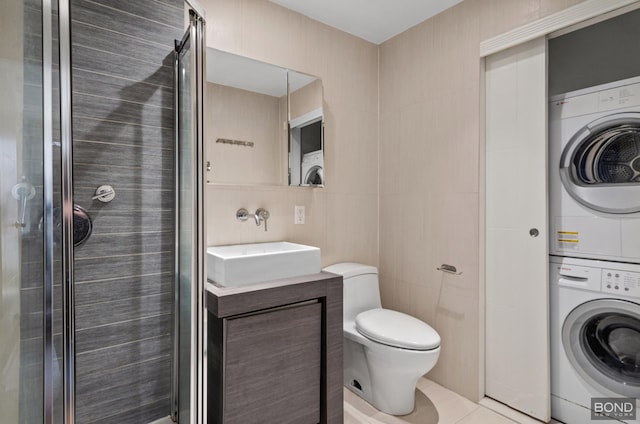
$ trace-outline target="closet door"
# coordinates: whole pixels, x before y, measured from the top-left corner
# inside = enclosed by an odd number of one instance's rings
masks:
[[[547,128],[546,39],[543,37],[486,57],[486,321],[486,395],[538,419],[548,421],[550,414],[548,309],[547,176],[546,154],[547,144]]]

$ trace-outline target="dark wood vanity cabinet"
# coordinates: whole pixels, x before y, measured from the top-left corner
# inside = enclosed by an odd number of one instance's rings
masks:
[[[207,412],[209,424],[248,424],[255,423],[294,424],[342,423],[342,277],[323,273],[303,281],[293,279],[244,287],[226,288],[209,285],[207,296],[208,321],[207,326]]]
[[[321,348],[322,314],[320,302],[312,304],[298,304],[275,310],[267,310],[249,315],[220,319],[214,324],[218,327],[212,334],[223,348],[220,365],[224,374],[216,377],[224,389],[221,400],[221,420],[212,422],[237,423],[286,423],[315,424],[320,422]]]

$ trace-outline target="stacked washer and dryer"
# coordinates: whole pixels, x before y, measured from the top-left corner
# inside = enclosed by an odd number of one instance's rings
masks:
[[[551,97],[549,105],[549,123],[550,254],[551,396],[552,417],[567,424],[583,424],[592,421],[592,398],[634,398],[640,410],[640,316],[640,77],[638,77]],[[616,416],[620,421],[636,423],[640,421],[628,419],[623,413]]]

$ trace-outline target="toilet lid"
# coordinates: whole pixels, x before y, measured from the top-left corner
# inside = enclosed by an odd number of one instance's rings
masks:
[[[356,318],[356,328],[361,334],[370,339],[390,346],[414,350],[431,350],[440,346],[440,336],[434,329],[424,322],[406,314],[392,310],[382,309],[373,309],[358,314]]]

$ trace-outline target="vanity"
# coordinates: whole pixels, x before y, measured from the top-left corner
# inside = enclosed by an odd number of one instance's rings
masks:
[[[290,423],[294,424],[341,423],[343,419],[342,291],[342,277],[331,273],[319,272],[245,284],[236,282],[228,286],[209,280],[206,287],[207,333],[207,422],[211,424]]]
[[[342,276],[320,271],[320,248],[279,241],[275,242],[211,246],[207,248],[206,261],[207,282],[205,286],[206,342],[206,417],[209,424],[289,423],[294,424],[343,423],[343,329]],[[214,189],[227,186],[266,186],[316,189],[324,186],[324,102],[322,80],[317,77],[208,47],[204,101],[206,110],[204,157],[206,182]],[[261,204],[234,205],[228,216],[233,222],[216,221],[217,226],[232,228],[237,225],[253,226],[245,206],[258,207],[255,214],[255,231],[266,231],[269,214]],[[250,237],[232,235],[221,240],[245,240]],[[297,217],[296,224],[304,224],[304,206],[301,219]],[[208,241],[213,244],[220,241],[209,237]],[[271,235],[265,234],[255,239],[264,239]],[[294,235],[301,231],[286,231]]]

